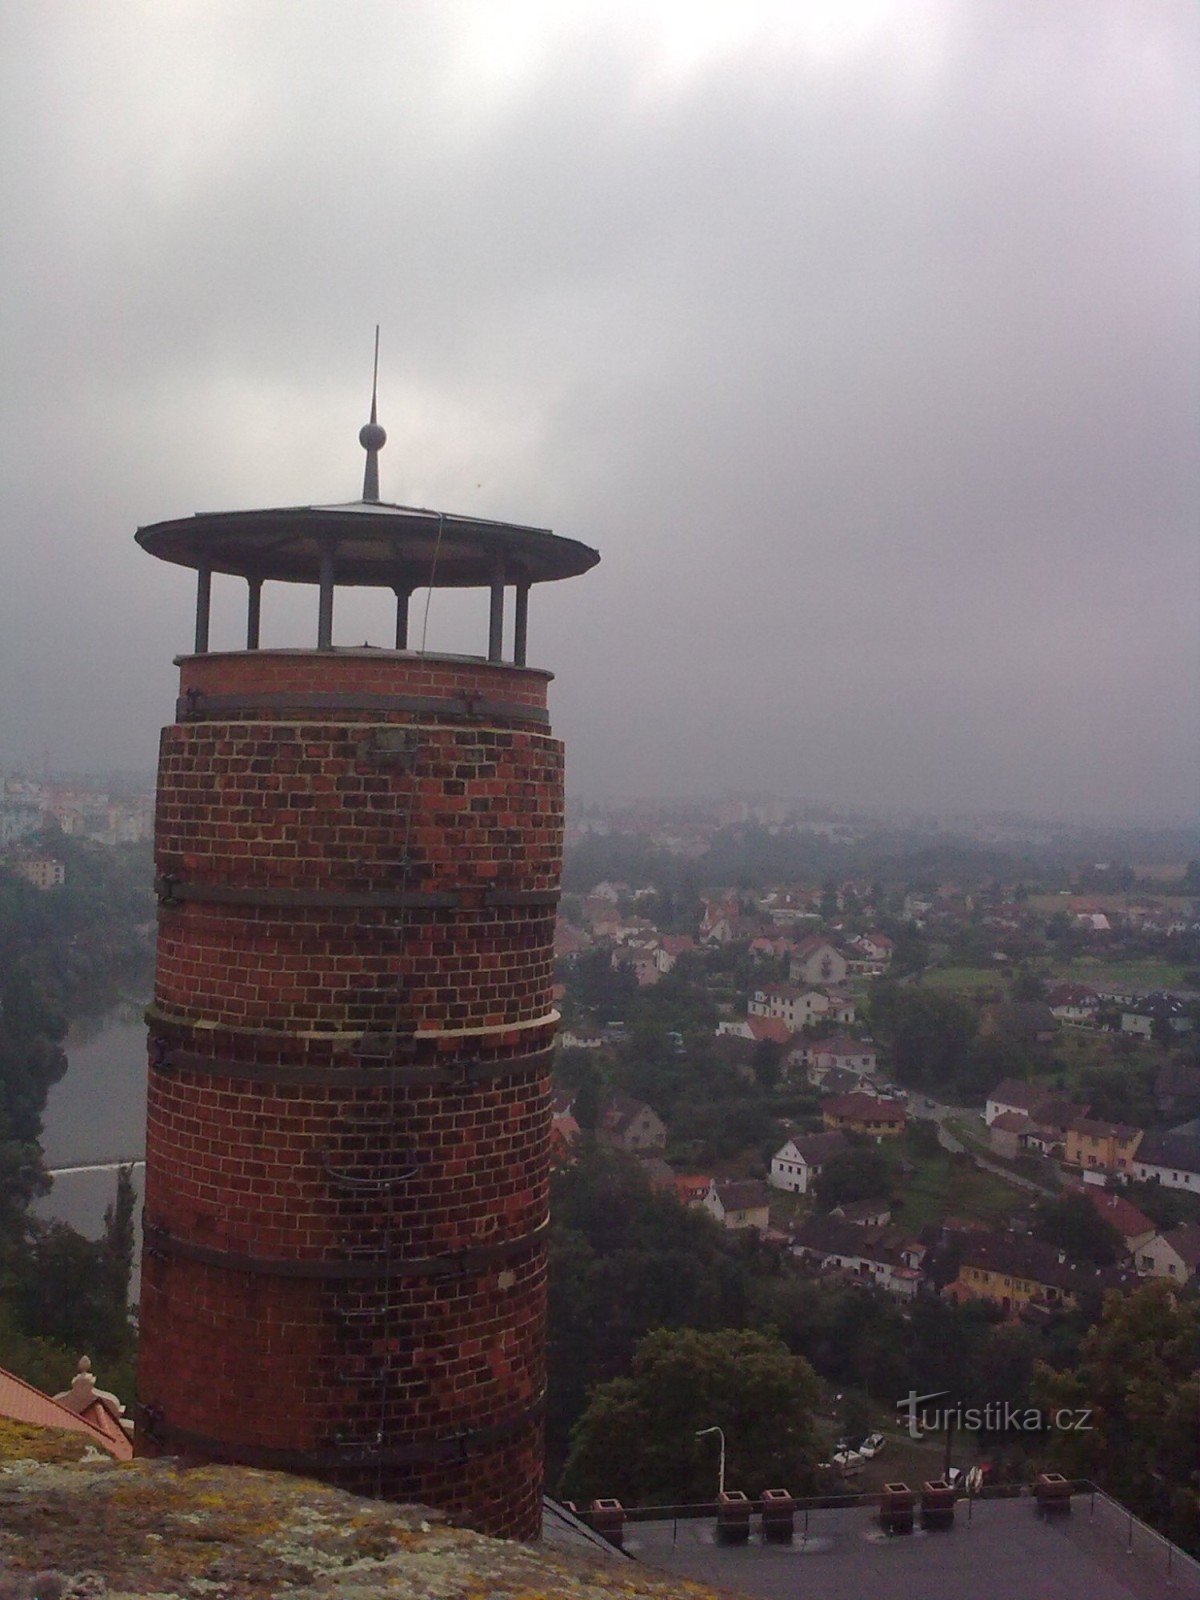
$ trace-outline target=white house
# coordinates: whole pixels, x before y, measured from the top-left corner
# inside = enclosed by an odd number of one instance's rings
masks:
[[[840,1132],[828,1132],[817,1134],[793,1136],[773,1155],[768,1183],[773,1187],[798,1194],[807,1194],[812,1184],[828,1161],[849,1148],[847,1140]]]
[[[722,1181],[712,1180],[702,1202],[706,1210],[727,1230],[752,1228],[764,1233],[770,1226],[769,1208],[770,1198],[768,1185],[760,1180],[753,1179],[737,1181]]]
[[[1131,1160],[1129,1174],[1133,1180],[1157,1182],[1166,1187],[1200,1193],[1200,1141],[1185,1135],[1146,1133]]]
[[[1200,1266],[1200,1225],[1184,1224],[1163,1234],[1157,1234],[1137,1250],[1135,1260],[1138,1269],[1152,1276],[1183,1284],[1191,1281]]]
[[[789,975],[793,983],[811,985],[841,984],[845,981],[848,970],[846,958],[827,940],[817,935],[812,935],[802,941],[791,958]]]

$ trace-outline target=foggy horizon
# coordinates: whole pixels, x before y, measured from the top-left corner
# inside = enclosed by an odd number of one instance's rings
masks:
[[[990,0],[728,5],[346,4],[327,14],[260,4],[96,7],[55,0],[0,23],[5,237],[3,490],[5,581],[0,591],[0,764],[152,773],[159,728],[174,714],[174,656],[191,647],[194,578],[136,549],[136,526],[194,512],[351,501],[361,490],[374,324],[381,323],[382,499],[549,528],[600,549],[598,569],[531,593],[529,665],[552,670],[552,726],[566,742],[573,800],[766,794],[875,811],[1181,826],[1200,796],[1197,308],[1200,26],[1194,6],[1163,0]],[[428,648],[481,653],[486,639],[486,592],[434,593]],[[316,591],[266,586],[263,645],[314,644]],[[389,643],[391,595],[337,591],[335,643]],[[245,585],[216,577],[212,648],[240,648]]]

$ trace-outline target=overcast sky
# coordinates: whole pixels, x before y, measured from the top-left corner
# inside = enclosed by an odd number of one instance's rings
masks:
[[[359,494],[374,322],[382,323],[383,498],[552,527],[602,550],[599,569],[532,595],[529,660],[557,671],[551,706],[576,792],[644,794],[753,789],[839,802],[1168,819],[1194,813],[1198,787],[1198,283],[1200,12],[1193,0],[722,0],[238,3],[6,1],[0,42],[2,423],[0,430],[0,761],[149,768],[175,692],[171,656],[190,641],[193,580],[136,550],[136,525],[198,510],[347,500]],[[430,609],[431,648],[483,649],[485,598],[437,594]],[[264,641],[306,645],[315,635],[315,593],[274,591],[264,601]],[[387,605],[355,594],[338,601],[337,642],[388,642]],[[216,579],[214,643],[237,645],[245,586]]]

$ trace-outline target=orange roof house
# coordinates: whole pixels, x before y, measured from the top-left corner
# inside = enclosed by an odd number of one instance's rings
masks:
[[[905,1112],[898,1104],[859,1092],[855,1092],[823,1100],[821,1104],[823,1123],[827,1130],[859,1133],[877,1139],[902,1135],[905,1125]]]
[[[90,1362],[84,1357],[71,1389],[58,1397],[52,1398],[13,1374],[0,1368],[0,1417],[34,1426],[68,1431],[83,1435],[88,1443],[119,1460],[131,1460],[134,1449],[123,1416],[124,1408],[115,1396],[95,1389],[95,1381],[90,1374]]]

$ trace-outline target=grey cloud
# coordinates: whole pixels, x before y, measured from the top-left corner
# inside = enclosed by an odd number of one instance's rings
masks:
[[[554,705],[577,787],[652,791],[746,784],[833,799],[1177,816],[1196,801],[1197,227],[1197,15],[1184,3],[931,3],[887,8],[853,47],[807,50],[797,8],[773,8],[683,74],[662,68],[660,16],[682,29],[683,8],[543,7],[530,54],[480,77],[471,62],[504,45],[484,4],[97,8],[55,4],[8,16],[3,118],[6,300],[0,761],[51,751],[60,764],[148,761],[171,694],[170,654],[188,639],[189,583],[132,548],[135,524],[192,509],[349,497],[357,488],[371,323],[384,322],[384,490],[411,501],[547,524],[600,546],[605,562],[582,581],[534,596],[533,655],[559,672]],[[472,599],[437,597],[431,639],[466,643],[479,623]],[[267,626],[308,636],[311,595],[269,597]],[[381,613],[354,597],[339,609],[339,629],[386,631]],[[218,626],[236,638],[233,591],[218,596]]]

